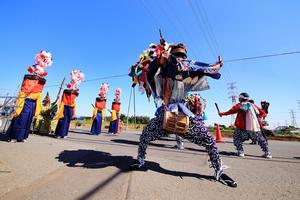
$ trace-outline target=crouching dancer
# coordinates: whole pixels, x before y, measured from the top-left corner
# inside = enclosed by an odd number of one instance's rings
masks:
[[[145,87],[146,92],[149,86],[158,108],[155,116],[144,129],[140,138],[137,161],[130,166],[130,169],[135,170],[145,168],[145,160],[146,150],[150,142],[158,139],[163,136],[173,133],[177,134],[191,142],[205,147],[210,158],[211,165],[215,172],[215,176],[216,180],[221,181],[231,187],[237,187],[237,183],[224,173],[224,169],[215,140],[204,125],[202,118],[196,114],[195,109],[199,107],[198,102],[193,102],[194,108],[188,106],[192,102],[186,102],[185,97],[189,91],[201,91],[209,88],[206,75],[216,79],[220,78],[219,70],[222,65],[221,59],[215,65],[210,65],[186,60],[186,56],[187,50],[183,44],[173,45],[168,45],[164,40],[162,43],[155,47],[151,45],[149,50],[145,51],[144,55],[138,63],[133,68],[130,72],[134,72],[142,71],[142,73],[131,73],[133,80],[141,86]],[[195,67],[196,63],[200,63],[201,67]],[[183,81],[188,79],[196,81]],[[150,61],[145,64],[146,59]],[[154,55],[153,48],[156,48]],[[147,73],[145,77],[144,71]]]

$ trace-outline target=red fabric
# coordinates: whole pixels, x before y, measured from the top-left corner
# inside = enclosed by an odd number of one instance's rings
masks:
[[[120,111],[120,104],[116,103],[113,102],[112,106],[112,110],[114,110],[118,112]]]
[[[40,82],[38,81],[40,80],[34,79],[25,78],[23,81],[21,89],[21,91],[27,94],[34,93],[42,92],[43,89],[45,84]]]
[[[69,106],[73,106],[75,102],[75,100],[77,96],[75,94],[71,93],[63,93],[62,97],[62,101],[65,105]]]
[[[231,109],[225,112],[221,113],[223,115],[227,115],[236,114],[237,112],[237,116],[235,122],[235,126],[240,129],[245,129],[245,120],[246,112],[242,111],[240,108],[242,104],[243,103],[239,103],[235,105],[231,108]],[[265,117],[268,115],[264,112],[265,111],[257,106],[258,105],[253,104],[255,108],[259,111],[259,115],[257,117],[258,121],[260,125],[261,127],[262,125],[262,121],[261,123],[260,117]]]
[[[145,83],[146,83],[147,79],[146,76],[147,78],[147,72],[149,71],[147,67],[144,67],[142,71],[141,77],[141,81]]]
[[[159,58],[164,50],[164,49],[161,45],[157,45],[155,52],[156,52],[158,58]]]
[[[96,99],[95,106],[99,111],[101,111],[105,108],[106,104],[106,101],[102,100],[98,101]]]

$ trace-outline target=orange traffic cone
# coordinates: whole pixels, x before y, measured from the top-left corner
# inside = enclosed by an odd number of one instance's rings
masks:
[[[215,123],[216,129],[216,142],[218,143],[222,143],[223,142],[221,133],[220,129],[219,124]]]

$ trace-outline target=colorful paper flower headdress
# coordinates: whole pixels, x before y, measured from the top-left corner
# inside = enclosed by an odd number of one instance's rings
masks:
[[[70,73],[71,77],[71,81],[68,85],[67,83],[67,88],[69,88],[77,92],[79,89],[78,87],[80,83],[84,80],[84,74],[79,70],[72,70]]]
[[[107,93],[109,88],[109,84],[107,83],[102,83],[100,87],[99,95],[102,99],[106,99],[106,93]]]
[[[28,72],[37,75],[42,76],[46,76],[48,73],[44,71],[45,68],[52,65],[52,56],[50,52],[47,52],[43,50],[39,52],[41,53],[36,54],[35,59],[35,64],[28,67]]]
[[[114,102],[120,102],[120,96],[122,91],[121,88],[117,88],[115,91],[115,97]]]

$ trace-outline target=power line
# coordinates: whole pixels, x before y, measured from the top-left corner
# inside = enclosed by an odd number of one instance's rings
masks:
[[[164,6],[156,6],[160,8],[162,12],[165,16],[165,17],[169,23],[174,29],[175,30],[175,34],[180,38],[184,38],[184,35],[183,34],[179,29],[176,24],[177,23],[174,23],[172,19],[168,14],[168,13],[164,8]],[[172,14],[175,15],[176,15],[174,8]],[[158,4],[163,2],[158,2],[157,5],[160,5]],[[193,50],[192,53],[194,53]]]
[[[215,55],[222,55],[220,48],[213,30],[211,25],[210,24],[205,8],[201,0],[199,0],[194,1],[199,14],[200,18],[202,21],[202,26],[199,27],[204,27],[203,33],[206,35],[207,35],[209,43],[211,43],[211,45],[214,49],[215,53]],[[224,68],[224,73],[225,71],[228,75],[229,81],[226,76],[224,76],[227,81],[230,82],[231,79],[232,81],[232,77],[230,72],[228,68]],[[192,4],[191,1],[189,1],[190,5]],[[200,21],[199,18],[198,21]],[[197,18],[197,13],[196,16]]]
[[[211,25],[210,24],[205,8],[201,0],[197,1],[197,0],[195,2],[196,6],[199,11],[201,17],[205,28],[206,28],[208,35],[218,54],[221,55],[221,51],[220,50],[219,45],[216,38],[213,30]],[[200,4],[202,5],[199,5]]]
[[[208,45],[212,53],[216,58],[217,56],[217,52],[215,48],[213,46],[209,40],[209,39],[206,32],[201,30],[205,30],[203,28],[203,26],[196,10],[194,7],[194,6],[191,0],[188,0],[189,6],[190,6],[195,17],[197,23],[199,27],[203,34],[204,38],[206,41],[206,42]]]
[[[224,62],[235,62],[247,60],[252,60],[264,58],[273,57],[289,55],[296,54],[300,54],[300,51],[292,51],[290,52],[286,52],[274,54],[263,55],[259,56],[248,57],[233,59],[228,60],[224,60]],[[91,79],[90,79],[83,81],[83,83],[106,79],[117,78],[128,76],[128,74],[121,74],[119,75],[115,75],[102,77]],[[53,87],[60,86],[59,82],[58,84],[48,85],[44,87],[50,88],[48,87]]]
[[[152,13],[151,9],[148,7],[144,1],[145,0],[141,0],[142,4],[142,5],[148,12],[150,16],[161,29],[163,27],[159,21],[155,16],[154,13]]]
[[[288,52],[273,54],[263,55],[259,56],[247,57],[234,59],[224,60],[224,62],[235,62],[239,61],[248,60],[258,59],[270,57],[282,56],[296,54],[300,54],[300,51],[291,51],[293,52]]]
[[[196,44],[195,40],[193,38],[190,34],[190,33],[187,28],[186,28],[184,23],[182,22],[180,16],[179,18],[175,10],[175,9],[172,4],[172,3],[169,2],[169,0],[167,0],[167,3],[169,7],[174,11],[172,12],[176,19],[180,24],[181,27],[184,27],[180,30],[184,30],[183,31],[187,36],[187,38],[193,43],[191,44]],[[196,52],[195,54],[200,57],[201,55],[202,54],[198,52],[201,52],[197,50],[199,49],[195,48],[196,49],[195,53]]]
[[[128,76],[128,74],[123,74],[119,75],[115,75],[102,77],[91,79],[86,80],[81,83],[83,83],[95,81],[107,79],[118,78]],[[46,88],[52,87],[56,87],[61,85],[59,84],[55,84],[51,85],[45,86],[45,88],[48,87]]]

